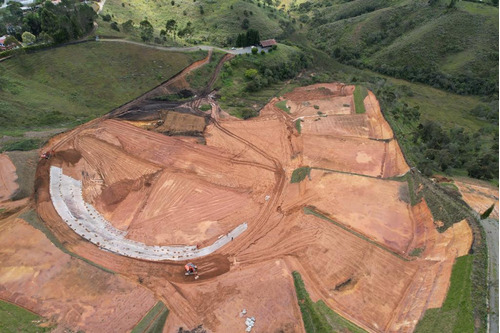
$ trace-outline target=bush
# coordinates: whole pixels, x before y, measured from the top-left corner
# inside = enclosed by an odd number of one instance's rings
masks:
[[[112,21],[111,20],[111,15],[109,14],[105,14],[107,15],[102,15],[102,17],[103,21],[108,22]]]
[[[255,48],[252,48],[251,52],[253,53],[251,54],[255,54],[254,55],[258,53],[258,48],[254,47]]]
[[[118,26],[117,22],[113,22],[110,24],[110,28],[114,30],[119,32],[120,30]]]
[[[307,166],[305,167],[301,167],[297,169],[294,170],[291,177],[291,183],[298,183],[305,179],[305,177],[310,175],[311,168]]]
[[[489,216],[493,210],[495,206],[495,203],[493,203],[486,211],[481,214],[481,219],[485,219],[489,217]]]
[[[295,127],[300,135],[301,132],[301,124],[302,120],[301,119],[297,119],[295,122]]]

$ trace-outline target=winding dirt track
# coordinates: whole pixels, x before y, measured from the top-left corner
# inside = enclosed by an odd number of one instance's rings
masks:
[[[198,109],[202,100],[212,103],[211,115],[205,133],[206,145],[146,131],[112,118],[140,110],[156,96],[171,92],[177,82],[190,71],[208,62],[210,56],[192,65],[175,77],[105,116],[52,139],[47,148],[57,151],[52,159],[40,161],[36,174],[35,195],[38,215],[66,248],[151,290],[171,310],[165,331],[177,330],[180,326],[192,328],[202,323],[210,332],[244,330],[244,319],[237,315],[243,308],[258,320],[253,331],[262,332],[281,330],[287,332],[304,331],[291,276],[293,269],[300,272],[314,301],[321,300],[341,315],[367,330],[374,332],[411,332],[427,308],[440,307],[446,294],[454,258],[467,253],[473,237],[465,220],[439,235],[425,200],[413,207],[406,202],[407,183],[386,179],[409,171],[390,128],[381,115],[378,103],[371,91],[365,102],[367,114],[358,116],[352,107],[346,111],[345,101],[352,99],[353,87],[337,84],[323,84],[300,88],[284,96],[292,106],[290,115],[275,107],[276,97],[265,107],[257,118],[241,121],[226,117],[209,95],[218,73],[230,56],[222,58],[203,95],[181,106],[193,113],[209,117]],[[240,206],[235,213],[242,218],[245,206],[257,207],[253,215],[248,215],[248,230],[219,250],[196,261],[200,274],[198,280],[183,275],[183,262],[152,262],[125,257],[104,251],[74,233],[59,217],[52,204],[48,191],[50,165],[61,167],[66,175],[83,180],[85,200],[92,202],[101,213],[125,230],[140,230],[140,237],[152,241],[163,232],[161,220],[168,214],[195,217],[197,209],[217,210],[215,199],[208,196],[201,207],[186,195],[183,205],[161,204],[176,198],[161,196],[157,193],[178,193],[175,184],[197,183],[191,191],[201,193],[209,186],[232,193]],[[230,228],[237,220],[222,214],[218,221],[202,220],[197,223],[179,221],[165,232],[179,233],[178,239],[190,239],[201,225],[205,226],[196,245],[211,242]],[[290,184],[291,172],[306,163],[315,168],[306,179],[296,184]],[[348,143],[354,139],[367,144],[345,149],[324,139],[325,131],[335,133],[335,141]],[[294,118],[305,117],[302,135],[295,129]],[[155,218],[158,224],[141,225],[144,212]],[[328,110],[327,117],[318,117],[314,103]],[[365,148],[374,142],[382,147],[382,155]],[[409,255],[414,249],[422,252],[417,258]],[[172,187],[171,192],[161,192],[161,187]]]

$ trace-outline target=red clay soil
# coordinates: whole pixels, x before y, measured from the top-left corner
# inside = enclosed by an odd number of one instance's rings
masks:
[[[283,99],[287,100],[292,120],[301,119],[301,136],[303,143],[303,150],[304,164],[329,169],[386,178],[404,174],[409,170],[399,146],[395,140],[393,132],[381,113],[380,106],[373,93],[369,91],[364,101],[366,112],[362,114],[356,114],[353,97],[354,86],[347,86],[339,84],[318,84],[313,86],[299,88],[290,93],[284,95]],[[306,98],[310,96],[315,99],[310,101]]]
[[[16,172],[16,168],[10,159],[6,154],[0,154],[0,203],[9,200],[10,196],[12,196],[19,187],[16,182],[17,178]]]
[[[489,218],[499,219],[499,193],[498,189],[499,188],[485,182],[469,179],[455,179],[455,185],[458,187],[463,198],[477,213],[481,214],[483,213],[494,204],[494,208]]]
[[[0,223],[0,263],[0,298],[18,305],[49,319],[57,324],[57,333],[67,329],[91,332],[123,332],[131,330],[142,318],[156,302],[155,298],[149,290],[118,275],[113,275],[64,253],[53,245],[42,232],[38,231],[21,219],[11,218]]]
[[[244,318],[239,315],[243,309],[256,318],[255,332],[283,331],[288,332],[304,331],[290,272],[296,269],[303,276],[307,290],[315,301],[321,299],[336,312],[371,332],[411,332],[427,308],[440,306],[445,298],[454,259],[469,250],[473,238],[469,227],[464,220],[441,234],[437,232],[430,212],[424,201],[413,207],[408,204],[407,183],[383,178],[404,174],[409,169],[372,93],[365,100],[366,114],[345,114],[345,100],[352,97],[353,87],[339,84],[322,84],[297,89],[284,97],[295,105],[319,105],[330,113],[315,123],[342,117],[342,121],[331,121],[327,127],[308,126],[314,119],[317,109],[306,107],[300,110],[304,119],[302,135],[295,130],[296,108],[289,115],[273,105],[279,100],[274,98],[261,112],[260,116],[251,120],[213,119],[205,131],[206,145],[153,133],[116,120],[95,121],[57,138],[48,143],[59,151],[77,150],[83,157],[73,164],[59,158],[39,163],[36,185],[37,211],[48,227],[71,251],[142,284],[164,302],[171,311],[164,331],[175,331],[180,326],[191,329],[201,324],[211,332],[245,330]],[[231,242],[214,253],[195,261],[201,274],[198,280],[183,275],[183,262],[151,262],[124,257],[104,251],[79,237],[60,219],[51,202],[48,190],[50,165],[61,166],[65,174],[83,181],[84,199],[93,204],[116,227],[129,232],[129,237],[149,244],[210,243],[219,235],[246,220],[249,228]],[[305,165],[315,168],[328,166],[327,170],[314,169],[303,182],[290,184],[292,170]],[[304,212],[306,206],[313,206],[332,221]]]

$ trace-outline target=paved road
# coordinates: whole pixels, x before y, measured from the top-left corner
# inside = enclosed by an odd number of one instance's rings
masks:
[[[228,53],[237,55],[240,54],[244,54],[251,53],[252,47],[239,48],[231,49],[224,49],[219,47],[207,45],[201,45],[186,47],[169,47],[157,45],[141,43],[139,42],[122,39],[99,38],[99,42],[116,42],[123,43],[132,44],[140,46],[152,48],[160,50],[179,52],[194,52],[200,50],[217,50]],[[261,47],[257,47],[259,54],[262,49]]]
[[[499,290],[498,270],[499,266],[498,256],[499,252],[499,224],[498,220],[492,219],[486,219],[481,221],[481,224],[485,230],[488,249],[488,279],[489,299],[488,297],[490,311],[489,318],[489,333],[499,333],[499,300],[498,296]]]

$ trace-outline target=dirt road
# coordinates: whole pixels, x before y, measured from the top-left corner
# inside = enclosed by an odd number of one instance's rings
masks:
[[[499,282],[498,278],[499,266],[498,256],[499,250],[499,224],[498,220],[492,219],[480,220],[485,231],[488,248],[488,282],[489,296],[488,300],[489,306],[489,333],[497,333],[499,329],[498,325],[499,321]]]
[[[216,50],[231,54],[237,55],[242,54],[250,54],[252,51],[252,47],[248,47],[233,49],[226,49],[215,46],[207,45],[202,45],[182,47],[172,47],[155,45],[142,43],[123,39],[102,38],[98,41],[105,42],[114,42],[132,44],[140,46],[145,47],[151,48],[159,50],[175,52],[193,52],[201,50],[209,51]],[[259,54],[263,49],[260,47],[257,47]]]

